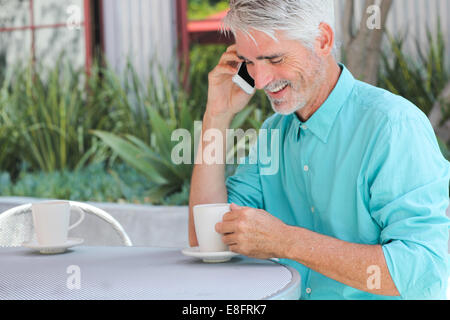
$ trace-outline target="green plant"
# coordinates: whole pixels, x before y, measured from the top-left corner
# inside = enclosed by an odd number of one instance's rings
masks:
[[[111,133],[97,130],[93,132],[98,137],[115,152],[117,153],[120,158],[144,175],[148,180],[151,186],[146,194],[152,203],[158,203],[163,199],[183,191],[189,184],[193,166],[193,154],[191,154],[190,164],[174,164],[172,160],[172,150],[177,143],[172,140],[172,132],[177,129],[186,129],[192,138],[194,135],[194,121],[185,105],[181,105],[179,111],[173,114],[173,118],[165,120],[158,110],[147,107],[150,124],[153,130],[152,141],[149,143],[129,134],[121,137]],[[191,140],[190,150],[193,150],[193,140]]]
[[[48,172],[65,168],[74,169],[83,165],[90,159],[98,158],[101,153],[101,146],[96,139],[90,135],[89,130],[93,128],[108,130],[114,130],[114,111],[104,104],[96,104],[96,95],[102,93],[95,90],[95,86],[101,79],[95,68],[90,79],[87,83],[82,69],[76,71],[68,64],[63,64],[60,59],[53,69],[47,70],[38,66],[16,67],[11,77],[4,82],[1,92],[1,100],[2,121],[12,123],[19,137],[14,147],[15,153],[20,153],[21,161],[29,163],[31,170],[40,170]]]
[[[428,30],[427,32],[428,48],[425,54],[422,49],[423,45],[417,41],[415,49],[417,54],[417,59],[414,60],[408,57],[403,49],[404,42],[404,38],[394,38],[389,35],[391,50],[383,54],[383,63],[384,67],[379,80],[380,86],[411,101],[422,110],[425,114],[429,115],[433,107],[438,100],[443,90],[450,81],[450,71],[447,64],[446,55],[447,51],[443,34],[440,27],[440,22],[438,18],[437,27],[437,32],[435,36]],[[439,146],[444,157],[450,161],[450,153],[449,148],[444,141],[438,138]],[[447,121],[450,117],[450,105],[442,108],[443,117],[442,122]]]
[[[18,196],[57,199],[67,199],[75,201],[121,202],[149,203],[145,196],[145,190],[146,180],[137,172],[128,166],[121,164],[117,164],[108,169],[105,163],[98,163],[96,164],[88,165],[78,170],[59,170],[48,173],[46,172],[28,172],[26,167],[23,167],[16,179],[13,179],[8,172],[0,172],[0,194],[3,196]],[[121,180],[126,182],[126,186],[118,184],[114,176],[108,172],[113,171]]]
[[[19,169],[17,164],[18,164],[20,156],[17,151],[16,147],[20,142],[20,134],[18,129],[16,125],[15,118],[11,118],[7,111],[5,107],[6,103],[6,98],[5,89],[4,87],[0,89],[0,146],[1,144],[0,152],[0,171],[8,171],[15,175]]]
[[[183,90],[178,88],[176,83],[168,79],[160,66],[151,66],[152,71],[145,84],[139,76],[132,65],[128,64],[121,79],[108,70],[104,72],[106,95],[121,113],[118,130],[111,132],[100,130],[93,130],[94,135],[98,137],[122,160],[143,174],[149,183],[149,189],[145,196],[154,203],[162,203],[166,201],[184,202],[175,194],[184,192],[189,184],[192,166],[188,165],[175,166],[171,161],[171,151],[174,144],[171,140],[171,135],[174,130],[183,128],[193,132],[194,120],[199,120],[200,114],[195,112],[188,104],[188,100]],[[127,190],[126,184],[112,171],[117,183]]]
[[[0,50],[0,84],[3,83],[4,79],[5,79],[6,65],[7,65],[6,58],[6,52],[2,50]]]
[[[418,42],[416,42],[417,61],[409,58],[403,49],[404,43],[404,38],[394,38],[389,35],[390,43],[390,50],[383,55],[383,70],[379,80],[380,86],[396,94],[403,96],[412,102],[428,115],[443,89],[450,80],[450,72],[447,68],[445,40],[439,24],[436,35],[432,35],[430,31],[426,32],[429,46],[425,55],[422,50],[423,46]]]
[[[148,126],[148,115],[144,106],[146,98],[144,95],[145,90],[133,66],[129,62],[121,75],[116,74],[111,67],[106,67],[101,69],[102,81],[96,89],[99,93],[96,103],[102,105],[107,104],[112,109],[117,111],[119,115],[116,120],[115,132],[120,133],[130,133],[142,139],[149,139],[151,130]],[[153,79],[148,79],[148,92],[153,91]],[[91,128],[94,129],[101,129],[99,128]]]
[[[215,13],[228,9],[229,5],[228,0],[189,0],[188,9],[188,18],[194,20],[203,19]]]

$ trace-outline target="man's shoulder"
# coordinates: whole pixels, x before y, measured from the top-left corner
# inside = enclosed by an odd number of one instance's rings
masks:
[[[417,121],[422,122],[428,119],[425,114],[421,111],[419,107],[415,105],[410,101],[403,97],[395,94],[386,90],[357,80],[352,95],[353,103],[352,105],[354,109],[352,112],[360,113],[362,117],[364,117],[376,122],[382,122],[390,125],[397,124],[407,121]]]

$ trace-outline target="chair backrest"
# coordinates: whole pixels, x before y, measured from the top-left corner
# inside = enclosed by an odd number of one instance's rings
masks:
[[[23,242],[36,240],[33,224],[31,209],[32,203],[23,205],[19,206],[10,209],[0,214],[0,247],[14,247],[21,246]],[[82,210],[89,215],[96,218],[109,225],[115,232],[119,238],[122,245],[129,246],[133,246],[132,242],[123,228],[118,221],[109,214],[103,210],[88,204],[79,202],[69,201],[71,207],[76,207]],[[85,218],[82,224],[87,222]],[[101,235],[101,231],[97,234]]]

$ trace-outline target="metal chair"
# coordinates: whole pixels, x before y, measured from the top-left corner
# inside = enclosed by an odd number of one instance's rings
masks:
[[[12,208],[0,214],[0,247],[17,247],[28,241],[36,240],[36,236],[34,231],[33,222],[31,211],[32,203],[26,204]],[[133,246],[132,242],[123,228],[118,221],[105,211],[91,205],[84,203],[69,201],[71,207],[76,207],[82,210],[86,213],[94,216],[109,224],[120,238],[121,242],[124,246]]]

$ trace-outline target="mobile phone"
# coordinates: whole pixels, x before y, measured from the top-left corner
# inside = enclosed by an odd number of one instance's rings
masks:
[[[248,94],[251,95],[255,92],[255,84],[254,80],[249,74],[247,68],[246,63],[241,63],[239,70],[237,74],[233,76],[232,81],[236,84],[244,91]]]

